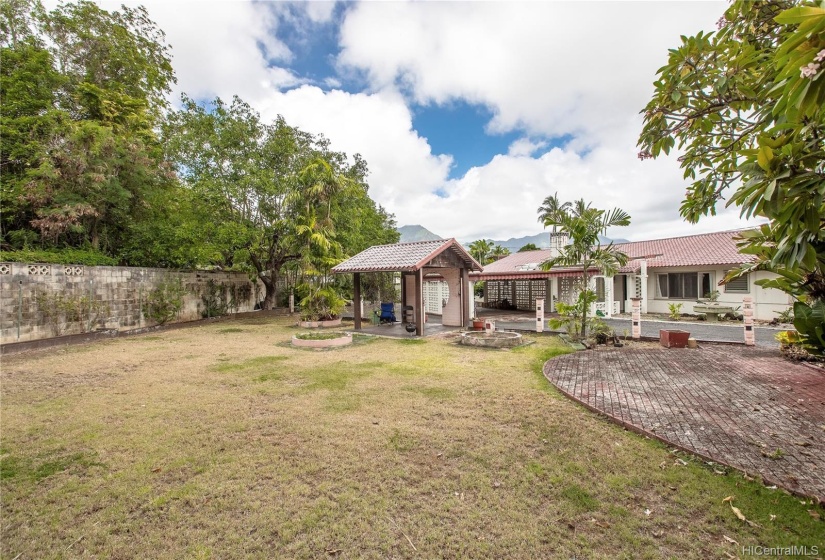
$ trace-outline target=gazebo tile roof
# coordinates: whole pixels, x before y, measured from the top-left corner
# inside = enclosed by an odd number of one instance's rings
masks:
[[[373,246],[333,267],[332,272],[339,273],[397,271],[414,271],[420,269],[431,260],[441,253],[447,250],[453,250],[457,256],[466,262],[471,270],[480,270],[481,266],[471,257],[455,239],[441,239],[437,240],[412,242]]]

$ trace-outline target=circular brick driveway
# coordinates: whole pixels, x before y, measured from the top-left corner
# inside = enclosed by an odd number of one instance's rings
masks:
[[[767,484],[776,484],[800,494],[825,500],[825,371],[784,360],[776,350],[739,346],[708,344],[697,350],[660,348],[652,345],[627,348],[603,348],[561,356],[548,361],[544,367],[544,376],[566,395],[627,427],[650,435],[714,461],[760,476]]]

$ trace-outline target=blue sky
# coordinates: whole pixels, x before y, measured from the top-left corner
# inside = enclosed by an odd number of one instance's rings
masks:
[[[363,154],[370,167],[370,195],[396,216],[399,225],[420,224],[441,235],[463,239],[517,237],[541,232],[535,213],[543,198],[556,192],[566,201],[582,197],[602,208],[621,206],[633,216],[632,226],[608,233],[616,238],[643,239],[742,227],[735,209],[721,209],[720,215],[694,225],[683,222],[677,212],[686,187],[676,157],[640,162],[635,144],[642,124],[639,113],[650,97],[656,70],[666,62],[668,48],[678,45],[680,35],[712,30],[725,8],[725,2],[403,2],[276,2],[211,0],[192,2],[149,0],[143,3],[171,43],[179,90],[198,99],[239,95],[269,119],[281,113],[289,123],[330,139],[335,150]],[[100,1],[106,9],[117,9],[114,2]]]

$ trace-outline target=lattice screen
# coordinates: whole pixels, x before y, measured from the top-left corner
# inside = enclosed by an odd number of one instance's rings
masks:
[[[563,277],[558,279],[558,301],[565,303],[572,304],[574,299],[574,290],[575,278],[569,277]]]
[[[425,281],[423,287],[426,313],[442,315],[443,308],[442,303],[447,301],[450,296],[449,286],[447,282],[443,281]]]

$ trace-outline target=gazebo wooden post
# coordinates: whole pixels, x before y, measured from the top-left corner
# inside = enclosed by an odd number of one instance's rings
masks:
[[[419,336],[423,336],[424,332],[424,305],[422,289],[423,283],[423,267],[415,272],[415,290],[416,328],[416,334]]]
[[[354,330],[360,330],[362,321],[361,312],[361,280],[360,273],[356,272],[353,275],[353,292]]]
[[[462,300],[462,312],[461,327],[466,327],[469,325],[470,315],[470,299],[473,295],[469,280],[468,273],[466,268],[460,268],[460,292]]]

